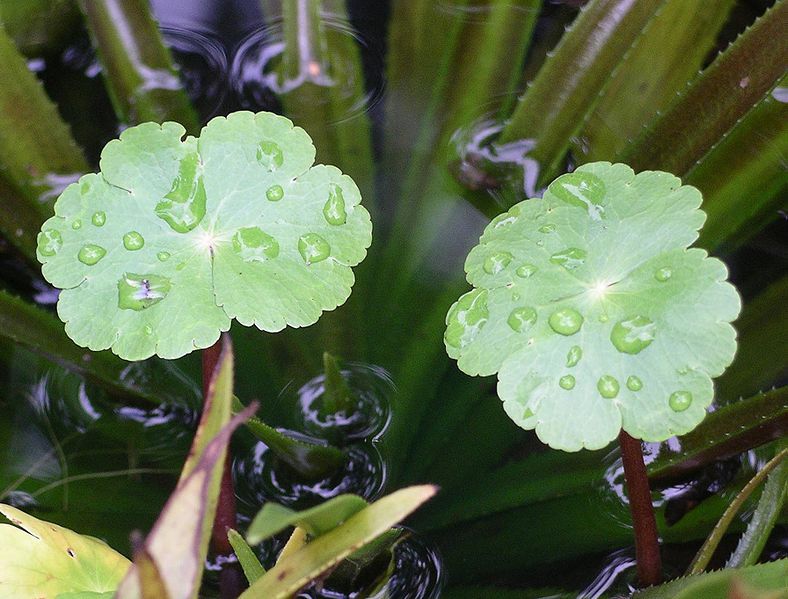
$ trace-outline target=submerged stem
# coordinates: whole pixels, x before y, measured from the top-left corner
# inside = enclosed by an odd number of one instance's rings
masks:
[[[638,579],[641,585],[650,586],[661,583],[662,577],[662,570],[657,531],[649,484],[644,463],[641,443],[622,430],[619,435],[619,443],[621,450],[626,484],[634,530]]]

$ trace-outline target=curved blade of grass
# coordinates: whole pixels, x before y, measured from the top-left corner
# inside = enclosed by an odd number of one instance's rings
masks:
[[[788,463],[784,459],[768,476],[757,506],[736,548],[726,563],[726,567],[740,568],[755,565],[780,515],[788,490]],[[778,448],[786,448],[786,440],[778,444]]]
[[[783,207],[788,187],[788,171],[785,167],[785,158],[788,153],[788,98],[784,97],[788,90],[788,77],[784,77],[775,88],[756,104],[690,171],[684,179],[685,183],[698,187],[704,196],[703,208],[708,217],[699,239],[699,245],[717,251],[727,251],[743,243],[764,225],[778,217],[778,208]]]
[[[784,34],[788,16],[788,2],[777,2],[746,31],[702,73],[672,105],[649,125],[635,141],[622,151],[620,158],[636,170],[659,169],[681,175],[685,173],[729,131],[746,112],[752,107],[784,76],[788,55],[788,40]]]
[[[788,455],[788,447],[780,451],[748,482],[731,503],[695,557],[688,570],[687,575],[693,575],[702,573],[708,565],[719,544],[737,513],[756,488],[766,479],[767,475],[777,467]]]
[[[435,494],[437,488],[431,485],[422,485],[402,489],[378,500],[349,518],[342,525],[314,540],[301,549],[281,560],[245,592],[241,595],[241,599],[251,599],[257,597],[265,597],[269,599],[278,599],[290,596],[311,581],[319,577],[355,551],[371,542],[407,516]]]
[[[265,569],[260,562],[257,556],[245,541],[242,535],[233,529],[228,530],[228,539],[239,562],[249,583],[252,584],[257,580],[265,573]]]
[[[541,165],[540,181],[550,180],[588,112],[593,108],[602,89],[609,80],[611,72],[644,29],[656,10],[663,2],[659,0],[592,0],[582,10],[561,40],[553,55],[547,60],[521,99],[500,139],[504,143],[519,139],[534,139],[536,145],[528,155]]]
[[[192,134],[199,134],[199,121],[179,78],[168,49],[164,45],[161,35],[151,14],[149,4],[146,0],[79,0],[92,38],[104,69],[105,82],[119,120],[126,124],[135,124],[146,121],[164,122],[170,120],[181,123]]]
[[[573,143],[574,156],[581,162],[615,159],[629,139],[639,134],[643,124],[669,105],[675,97],[697,73],[716,41],[716,36],[726,21],[734,0],[720,0],[711,8],[706,0],[666,0],[617,67],[610,74],[610,78],[597,105],[589,115],[580,138]]]
[[[788,387],[781,387],[722,407],[709,414],[699,426],[690,433],[677,438],[679,450],[674,452],[664,443],[658,456],[648,467],[649,477],[652,481],[668,481],[677,479],[713,462],[725,459],[784,436],[788,433]]]

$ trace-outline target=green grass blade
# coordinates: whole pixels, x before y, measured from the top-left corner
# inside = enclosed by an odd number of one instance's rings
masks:
[[[266,572],[256,555],[246,542],[241,534],[231,528],[228,532],[228,539],[239,562],[249,583],[253,584]]]

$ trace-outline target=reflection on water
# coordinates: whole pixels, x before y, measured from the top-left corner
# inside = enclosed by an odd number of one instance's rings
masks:
[[[604,596],[628,596],[637,589],[633,584],[636,562],[633,549],[624,549],[612,553],[594,581],[578,595],[578,599],[598,599]]]

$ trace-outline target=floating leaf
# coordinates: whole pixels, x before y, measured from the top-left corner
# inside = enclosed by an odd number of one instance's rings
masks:
[[[446,319],[445,347],[464,372],[474,375],[499,374],[498,392],[510,417],[522,428],[531,429],[548,445],[569,451],[600,448],[615,439],[621,427],[636,438],[657,441],[692,430],[702,419],[713,396],[712,378],[720,375],[734,357],[737,336],[729,323],[739,314],[740,299],[727,277],[725,265],[699,249],[685,249],[696,239],[704,218],[700,193],[667,173],[649,171],[636,176],[626,164],[590,163],[553,181],[542,199],[526,200],[492,221],[465,262],[469,282],[476,287],[453,304]]]
[[[102,597],[108,592],[110,597],[130,566],[130,561],[98,539],[78,534],[66,528],[40,520],[8,505],[0,505],[0,512],[15,525],[0,524],[0,598],[15,599],[29,596],[53,598],[58,597]]]
[[[140,360],[155,354],[170,359],[213,344],[234,319],[270,332],[313,324],[324,310],[334,309],[348,298],[354,278],[351,268],[364,258],[371,239],[371,223],[354,182],[333,166],[313,165],[315,151],[307,134],[286,119],[269,113],[240,112],[213,119],[202,131],[200,139],[185,138],[182,125],[146,123],[126,130],[102,151],[101,173],[87,175],[68,187],[56,202],[55,215],[42,225],[37,252],[46,279],[61,290],[57,313],[66,324],[66,332],[78,344],[95,350],[108,348],[126,360]]]

